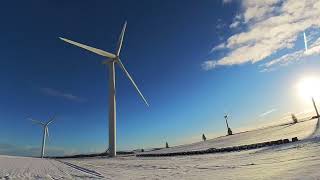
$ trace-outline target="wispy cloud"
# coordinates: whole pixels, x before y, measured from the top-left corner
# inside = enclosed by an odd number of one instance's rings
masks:
[[[282,56],[272,60],[259,66],[263,68],[261,71],[262,72],[268,72],[276,69],[277,66],[286,66],[291,63],[303,60],[307,57],[316,55],[320,54],[320,38],[318,38],[315,42],[310,45],[308,51],[305,51],[304,49],[293,52]]]
[[[212,69],[218,66],[228,66],[246,63],[255,63],[261,61],[283,49],[289,49],[293,48],[299,34],[310,27],[319,28],[320,24],[318,17],[320,17],[320,1],[316,0],[266,0],[264,1],[242,0],[242,11],[230,26],[235,27],[240,26],[247,30],[235,34],[228,38],[223,49],[228,53],[223,57],[216,60],[208,60],[202,64],[203,69],[208,70]],[[214,48],[214,50],[221,49],[221,43]]]
[[[40,90],[45,94],[50,96],[59,97],[65,98],[65,99],[77,102],[84,102],[86,99],[76,96],[70,93],[66,93],[52,88],[41,88]]]
[[[217,22],[216,29],[219,30],[220,30],[226,27],[227,25],[222,19],[218,19]]]
[[[211,49],[211,52],[218,50],[224,49],[226,45],[225,43],[222,43],[216,46]],[[210,60],[210,62],[211,62],[211,61]]]
[[[233,20],[233,22],[228,26],[232,29],[233,28],[235,28],[239,27],[242,22],[243,17],[241,16],[243,15],[239,14],[235,16]]]
[[[268,115],[278,110],[274,108],[272,109],[271,109],[267,111],[260,114],[259,117],[263,117]]]

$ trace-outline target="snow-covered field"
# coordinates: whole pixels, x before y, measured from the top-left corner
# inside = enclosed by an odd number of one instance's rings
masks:
[[[151,154],[162,153],[181,152],[186,151],[201,150],[205,150],[212,147],[217,148],[245,145],[251,144],[282,139],[286,138],[291,140],[292,137],[297,137],[300,139],[304,139],[310,136],[315,131],[316,119],[311,121],[307,121],[293,125],[291,124],[275,126],[267,128],[259,129],[251,131],[235,134],[231,136],[224,136],[202,142],[198,142],[196,143],[178,146],[167,149],[163,149],[151,152],[153,153]],[[147,154],[150,152],[144,152]]]
[[[96,176],[89,173],[82,172],[65,164],[55,160],[49,159],[32,158],[26,157],[2,156],[0,156],[0,179],[58,179],[63,178],[67,179],[82,178],[95,178]]]
[[[290,125],[278,126],[247,132],[237,134],[233,136],[221,137],[203,142],[160,150],[156,152],[171,152],[201,149],[205,149],[213,147],[222,147],[252,143],[287,138],[291,138],[296,136],[303,140],[293,143],[240,152],[210,154],[190,156],[168,157],[149,157],[139,158],[134,156],[118,157],[113,159],[107,158],[100,158],[66,159],[59,161],[51,159],[26,158],[20,157],[0,156],[0,179],[104,179],[320,179],[320,174],[319,170],[320,166],[320,134],[316,128],[316,120]]]

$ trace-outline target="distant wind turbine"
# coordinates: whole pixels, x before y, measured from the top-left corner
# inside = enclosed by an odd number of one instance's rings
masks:
[[[227,131],[228,135],[233,135],[231,128],[230,128],[228,123],[229,115],[225,113],[225,116],[224,116],[227,128]]]
[[[308,46],[306,34],[305,32],[303,33],[304,37],[305,51],[306,53],[308,50]]]
[[[42,143],[41,158],[43,158],[44,157],[45,149],[46,138],[49,137],[49,132],[48,125],[53,122],[54,118],[53,116],[47,123],[45,123],[35,120],[31,118],[27,118],[30,120],[34,123],[41,125],[43,128],[43,138]]]
[[[103,64],[107,64],[109,67],[109,156],[114,157],[116,156],[116,98],[115,94],[116,90],[115,77],[115,64],[118,64],[123,71],[131,82],[143,100],[148,107],[149,105],[145,98],[142,94],[134,81],[128,72],[120,59],[119,54],[120,56],[121,49],[126,28],[127,22],[125,22],[123,27],[118,41],[118,45],[115,53],[113,54],[100,49],[94,48],[74,41],[63,38],[60,37],[60,39],[66,42],[84,49],[107,58],[107,60],[103,61]]]
[[[320,116],[314,99],[312,96],[312,99],[313,105],[317,115],[318,119],[319,120],[320,120]]]

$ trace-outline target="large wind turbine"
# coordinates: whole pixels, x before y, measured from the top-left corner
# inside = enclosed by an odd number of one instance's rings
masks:
[[[116,50],[114,54],[95,48],[70,40],[63,38],[60,37],[60,39],[66,42],[79,47],[107,58],[107,60],[103,61],[103,64],[107,64],[109,67],[109,156],[114,157],[116,156],[116,98],[115,93],[116,89],[115,78],[115,64],[118,64],[132,83],[135,88],[148,107],[148,103],[142,94],[134,81],[130,75],[121,61],[119,56],[120,54],[126,27],[127,22],[125,22],[118,41],[118,45]]]
[[[54,118],[53,116],[47,123],[42,123],[44,122],[38,121],[30,118],[28,119],[35,123],[41,125],[43,128],[43,138],[42,143],[41,158],[43,158],[44,157],[45,149],[46,138],[49,137],[49,132],[48,125],[53,122]]]

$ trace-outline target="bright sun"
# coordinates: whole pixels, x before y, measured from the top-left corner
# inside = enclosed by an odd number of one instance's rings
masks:
[[[297,86],[299,95],[304,99],[306,99],[310,100],[311,97],[315,97],[313,98],[319,97],[320,93],[320,82],[319,78],[313,77],[309,76],[311,77],[306,77],[301,79],[298,83]]]

